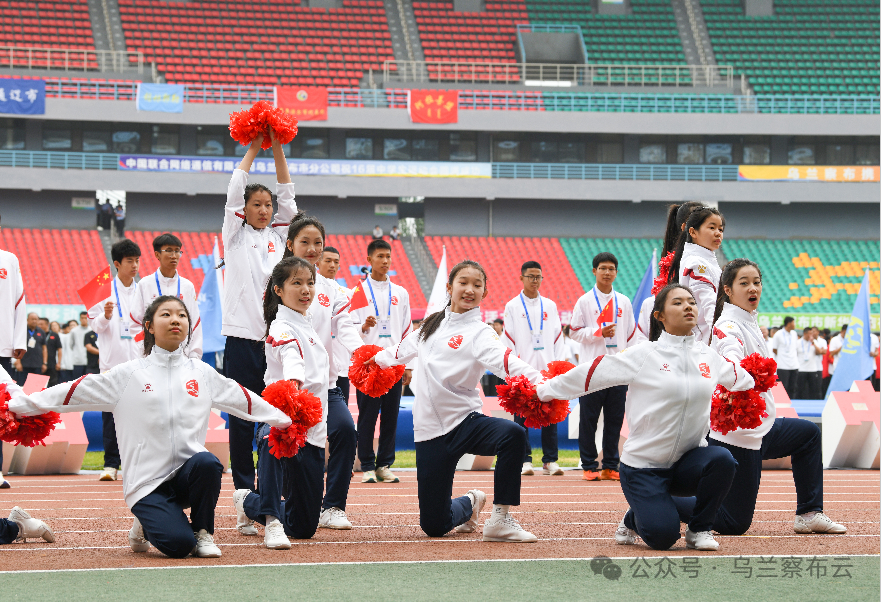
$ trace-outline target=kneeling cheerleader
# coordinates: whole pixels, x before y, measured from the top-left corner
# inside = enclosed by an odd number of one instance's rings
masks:
[[[191,331],[189,315],[183,302],[172,296],[160,296],[145,311],[144,358],[123,363],[102,374],[87,375],[74,382],[61,384],[29,396],[14,397],[9,404],[10,411],[17,416],[32,416],[50,411],[63,412],[100,411],[113,412],[118,437],[124,475],[124,498],[135,517],[128,539],[134,552],[145,552],[151,544],[168,557],[183,558],[190,554],[200,557],[221,557],[221,552],[213,540],[215,511],[224,468],[219,460],[204,447],[211,409],[215,408],[246,420],[271,424],[285,429],[292,424],[290,418],[264,401],[261,397],[220,374],[205,363],[185,357],[183,350]],[[185,508],[191,508],[189,520],[184,513]]]
[[[621,487],[630,507],[614,535],[618,544],[635,544],[637,534],[650,548],[668,550],[680,537],[680,496],[696,496],[694,507],[687,519],[686,547],[701,550],[716,550],[719,545],[711,533],[714,518],[732,483],[737,465],[730,452],[722,447],[707,447],[705,437],[710,427],[711,398],[717,383],[735,392],[753,388],[754,380],[743,368],[726,360],[693,335],[698,313],[697,303],[688,287],[673,283],[660,291],[655,300],[649,340],[613,356],[600,356],[591,365],[585,364],[537,386],[539,400],[573,399],[590,392],[618,385],[630,385],[626,411],[630,435],[624,444],[620,467]]]

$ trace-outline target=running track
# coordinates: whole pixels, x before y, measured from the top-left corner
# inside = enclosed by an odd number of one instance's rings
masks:
[[[122,500],[122,482],[102,483],[93,475],[12,477],[13,489],[0,491],[0,509],[4,514],[16,504],[49,523],[56,532],[56,544],[32,543],[0,546],[0,565],[6,571],[24,570],[186,566],[223,564],[238,565],[337,562],[573,558],[695,555],[685,548],[683,538],[668,552],[654,552],[643,545],[617,546],[611,537],[627,506],[617,482],[587,483],[580,480],[581,471],[567,471],[563,477],[523,477],[522,498],[515,514],[523,526],[540,537],[536,544],[506,544],[482,542],[479,534],[453,534],[434,539],[426,537],[419,528],[415,472],[400,472],[400,484],[361,484],[358,472],[350,490],[348,513],[356,529],[349,531],[320,530],[312,540],[296,541],[290,551],[273,551],[262,548],[262,537],[242,537],[236,530],[232,499],[233,487],[230,475],[225,475],[218,507],[215,538],[223,552],[223,558],[170,560],[152,549],[148,554],[132,554],[126,539],[132,516]],[[879,471],[825,471],[824,476],[825,510],[834,520],[847,524],[848,535],[798,535],[791,529],[796,498],[790,471],[764,471],[754,524],[744,537],[722,537],[718,555],[818,555],[879,554]],[[472,488],[484,489],[492,501],[492,472],[457,472],[453,495],[460,495]],[[489,502],[480,520],[488,517]]]

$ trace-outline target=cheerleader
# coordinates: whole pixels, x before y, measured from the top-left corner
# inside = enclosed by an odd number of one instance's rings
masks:
[[[599,356],[590,364],[585,364],[537,386],[539,399],[571,399],[598,390],[620,385],[630,385],[626,411],[630,434],[624,445],[620,466],[621,487],[630,507],[616,531],[615,538],[619,544],[634,544],[637,534],[652,549],[667,550],[680,538],[680,519],[687,519],[686,547],[700,550],[717,550],[719,545],[711,533],[714,518],[732,483],[737,465],[730,452],[717,446],[707,447],[704,438],[709,428],[712,393],[718,383],[735,392],[754,387],[753,378],[738,365],[728,361],[691,334],[697,322],[697,303],[688,288],[680,284],[667,285],[656,297],[649,341],[610,356]],[[691,513],[685,518],[674,496],[696,496]]]
[[[678,282],[691,290],[697,302],[698,314],[694,335],[703,342],[709,344],[719,281],[721,273],[715,254],[722,244],[725,221],[719,210],[711,207],[703,207],[692,211],[686,222],[684,232],[677,244],[676,253],[670,268],[668,282]]]
[[[355,350],[364,344],[349,310],[349,296],[346,290],[333,280],[318,274],[316,269],[315,280],[315,302],[311,307],[312,324],[328,356],[328,386],[335,385],[327,391],[326,429],[329,455],[327,469],[326,493],[323,499],[320,528],[351,530],[352,526],[345,512],[357,444],[357,435],[354,422],[348,406],[348,400],[337,384],[341,366],[346,364]],[[300,257],[313,266],[321,260],[326,238],[324,226],[319,220],[299,211],[290,224],[287,233],[285,257]]]
[[[267,187],[256,183],[248,184],[248,173],[263,141],[261,134],[253,142],[230,180],[222,230],[226,269],[222,302],[223,320],[221,332],[226,338],[223,361],[223,374],[251,390],[262,391],[266,360],[262,339],[266,328],[261,311],[264,289],[274,266],[281,260],[288,226],[296,211],[294,189],[283,150],[272,132],[272,149],[276,168],[278,212],[272,217],[273,196]],[[231,415],[229,421],[230,459],[235,489],[254,489],[254,466],[252,452],[255,425]],[[257,535],[256,529],[251,524],[237,526],[242,534]]]
[[[324,489],[325,446],[327,435],[329,357],[322,341],[312,325],[312,315],[309,309],[316,295],[316,273],[314,264],[298,257],[288,257],[278,263],[273,270],[265,295],[264,316],[267,324],[266,345],[267,370],[265,376],[266,386],[281,380],[290,380],[319,398],[322,404],[322,420],[307,431],[306,443],[293,458],[278,459],[270,453],[268,441],[270,425],[262,425],[258,432],[258,472],[259,494],[247,489],[236,490],[233,497],[239,525],[254,520],[265,525],[264,545],[270,549],[289,549],[291,545],[287,536],[306,540],[314,535],[318,526]],[[283,512],[281,501],[282,495],[285,500]]]
[[[190,336],[190,320],[185,304],[175,297],[161,296],[149,305],[144,317],[144,357],[123,363],[102,374],[89,374],[71,383],[61,384],[29,396],[14,396],[9,403],[10,412],[19,416],[31,416],[49,412],[109,411],[113,412],[125,476],[123,492],[126,503],[136,518],[128,536],[134,552],[146,552],[150,544],[169,557],[182,558],[191,553],[199,557],[221,557],[221,552],[213,540],[215,510],[221,486],[223,466],[204,446],[211,408],[215,408],[251,422],[263,422],[282,428],[290,426],[290,419],[249,390],[221,375],[205,363],[185,356],[183,350]],[[190,507],[190,520],[183,512]]]
[[[486,493],[473,489],[465,495],[451,500],[456,464],[465,453],[497,457],[494,475],[494,497],[491,518],[484,523],[483,540],[501,542],[536,542],[536,536],[524,530],[510,513],[510,508],[520,504],[520,472],[526,437],[526,429],[508,420],[484,416],[477,387],[483,374],[488,370],[501,377],[525,375],[534,383],[542,378],[539,372],[521,360],[506,347],[492,328],[482,322],[479,305],[487,294],[487,278],[482,266],[466,259],[453,267],[447,283],[448,304],[446,308],[427,317],[418,331],[408,334],[397,346],[386,348],[366,363],[376,362],[382,368],[406,364],[417,357],[416,371],[420,376],[416,384],[413,412],[416,453],[420,526],[429,537],[439,537],[454,529],[458,532],[469,533],[477,529],[480,512],[486,502]]]
[[[834,522],[823,513],[823,478],[821,432],[815,423],[801,419],[776,417],[776,409],[772,391],[761,394],[765,400],[767,416],[758,428],[737,430],[724,435],[711,430],[709,444],[727,449],[737,461],[738,467],[732,486],[716,515],[712,528],[721,534],[741,535],[749,529],[753,518],[761,477],[762,460],[790,457],[797,498],[794,529],[798,533],[846,533],[846,527]],[[743,358],[754,353],[769,357],[768,348],[756,320],[757,310],[762,294],[762,275],[758,265],[747,259],[735,259],[727,264],[721,275],[711,346],[722,356],[738,365]]]
[[[679,238],[684,230],[687,219],[692,211],[699,207],[703,207],[702,203],[695,201],[688,201],[679,205],[673,204],[669,205],[668,210],[667,221],[663,243],[661,259],[665,258],[670,252],[674,251]],[[634,337],[635,344],[643,342],[648,340],[650,325],[650,318],[654,302],[654,294],[643,300],[637,316],[637,330]]]

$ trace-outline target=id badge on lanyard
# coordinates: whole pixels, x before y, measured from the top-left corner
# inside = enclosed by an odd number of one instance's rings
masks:
[[[372,300],[377,318],[378,326],[378,335],[380,339],[391,338],[391,331],[390,324],[392,301],[391,282],[388,283],[389,292],[388,307],[388,311],[387,316],[383,317],[379,316],[379,311],[374,292],[369,277],[366,279],[371,295]]]
[[[130,333],[130,325],[127,320],[124,319],[117,287],[115,281],[113,286],[116,299],[116,306],[120,320],[119,323],[119,336],[121,340],[130,340],[133,338]]]
[[[30,336],[27,343],[28,348],[33,349],[36,345],[36,341],[34,336]]]
[[[391,338],[390,320],[387,316],[386,318],[381,318],[378,320],[379,332],[379,338]]]
[[[535,351],[539,351],[544,349],[544,345],[543,338],[541,332],[537,333],[533,331],[532,333],[533,349]]]

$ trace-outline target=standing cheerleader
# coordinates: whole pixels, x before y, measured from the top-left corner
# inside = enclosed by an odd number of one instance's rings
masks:
[[[89,374],[71,383],[61,384],[29,396],[12,397],[9,410],[20,417],[52,412],[104,411],[113,413],[125,477],[123,490],[125,501],[136,517],[128,538],[133,551],[145,553],[151,544],[168,557],[182,558],[190,554],[201,557],[221,557],[221,552],[213,540],[215,510],[221,486],[223,466],[204,446],[211,410],[215,408],[248,421],[266,423],[283,428],[290,426],[291,420],[251,391],[222,376],[205,363],[185,356],[183,350],[190,336],[190,320],[185,304],[175,297],[161,296],[151,303],[144,315],[144,351],[147,357],[124,362],[101,374]],[[189,520],[184,513],[185,508],[191,508]]]
[[[261,134],[253,142],[230,180],[222,230],[226,269],[222,304],[223,316],[222,333],[226,338],[222,373],[250,390],[262,391],[266,360],[262,339],[266,328],[261,311],[264,289],[274,266],[281,260],[288,226],[296,211],[294,191],[283,149],[272,133],[272,147],[277,177],[278,213],[273,217],[273,194],[262,184],[248,184],[248,173],[263,141]],[[252,453],[254,425],[231,415],[229,421],[230,459],[235,489],[254,489],[254,466]],[[237,527],[242,534],[257,535],[256,529],[250,524]]]
[[[265,382],[267,386],[282,380],[294,381],[300,389],[307,390],[321,400],[322,414],[321,421],[307,431],[306,442],[293,458],[278,459],[270,453],[268,439],[270,427],[264,424],[258,432],[258,472],[259,494],[243,488],[234,492],[234,502],[240,524],[253,520],[265,525],[264,545],[271,549],[289,549],[291,545],[288,536],[298,539],[310,539],[318,528],[324,485],[325,447],[327,428],[329,358],[321,339],[313,327],[310,308],[316,296],[314,264],[298,257],[290,257],[282,260],[273,270],[267,289],[264,304],[264,318],[269,327],[266,332],[266,349],[267,367]],[[282,511],[281,497],[286,500]]]
[[[508,420],[484,416],[477,387],[483,374],[488,370],[501,377],[526,375],[533,384],[542,379],[539,372],[521,360],[506,347],[492,328],[482,322],[479,305],[488,293],[486,272],[476,262],[465,260],[453,267],[447,283],[448,306],[426,318],[419,330],[406,336],[398,345],[383,350],[366,363],[376,362],[382,368],[406,364],[418,357],[416,370],[421,377],[417,380],[413,410],[420,520],[421,529],[431,537],[440,537],[455,528],[457,532],[469,533],[476,531],[480,513],[486,501],[486,493],[473,489],[463,496],[451,500],[456,464],[465,453],[497,457],[494,475],[494,495],[492,515],[483,527],[483,540],[502,542],[536,542],[536,536],[524,530],[510,513],[510,507],[520,504],[520,475],[526,439],[526,429]]]
[[[346,290],[333,280],[318,274],[316,269],[315,280],[315,302],[310,308],[312,325],[328,356],[328,381],[326,423],[329,456],[327,466],[326,493],[323,500],[320,527],[335,529],[351,529],[352,525],[345,512],[357,444],[355,424],[348,406],[348,401],[337,384],[341,366],[347,363],[353,352],[364,343],[349,311],[350,302]],[[299,211],[290,224],[287,233],[285,257],[299,257],[313,266],[319,262],[323,253],[326,238],[324,226],[319,220]]]
[[[722,244],[725,221],[719,210],[711,207],[703,207],[692,211],[686,222],[684,234],[678,241],[675,255],[669,271],[669,283],[678,282],[692,291],[698,307],[697,322],[694,333],[697,338],[709,345],[721,269],[718,264],[715,254]]]
[[[653,311],[650,341],[627,349],[615,355],[597,357],[592,364],[584,364],[537,387],[539,399],[571,399],[595,391],[619,385],[629,385],[626,412],[630,434],[624,445],[620,466],[621,487],[630,507],[614,535],[619,544],[634,544],[637,534],[652,549],[667,550],[680,538],[680,519],[688,524],[685,537],[687,547],[700,550],[717,550],[719,545],[712,535],[713,520],[733,481],[737,465],[731,453],[717,446],[707,447],[704,440],[710,424],[711,396],[718,383],[735,392],[754,387],[753,378],[738,365],[729,362],[691,334],[697,320],[697,303],[687,287],[673,283],[658,293]],[[692,512],[685,517],[675,496],[696,495]]]
[[[820,429],[810,421],[794,418],[777,418],[772,391],[761,394],[765,400],[767,416],[757,428],[736,430],[725,435],[710,430],[710,445],[728,449],[737,462],[738,466],[734,481],[713,522],[713,529],[722,534],[741,535],[749,529],[753,518],[761,477],[762,460],[790,457],[797,498],[794,527],[796,533],[846,533],[846,527],[834,522],[823,513],[823,478],[821,436]],[[757,353],[764,357],[771,357],[756,320],[757,310],[762,294],[762,275],[758,265],[747,259],[733,259],[722,272],[711,345],[722,356],[738,365],[748,355]]]
[[[673,204],[669,205],[667,220],[662,250],[660,257],[662,261],[670,253],[675,251],[676,245],[685,228],[685,224],[691,212],[696,208],[703,207],[702,203],[695,201],[688,201],[679,205]],[[650,318],[654,304],[654,294],[643,300],[637,316],[637,330],[634,337],[635,343],[640,343],[648,340],[650,325]]]

